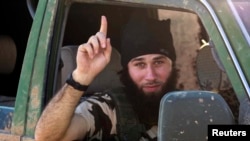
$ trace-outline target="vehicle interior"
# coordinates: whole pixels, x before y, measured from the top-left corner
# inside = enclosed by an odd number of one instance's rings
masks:
[[[141,16],[145,16],[159,20],[171,19],[171,31],[173,36],[175,49],[177,54],[176,69],[178,71],[178,75],[176,87],[177,89],[186,91],[193,90],[202,90],[211,91],[217,93],[225,100],[229,107],[233,112],[234,117],[237,123],[239,103],[229,80],[213,48],[213,44],[208,35],[205,28],[199,18],[194,12],[181,9],[176,9],[165,7],[156,7],[108,5],[85,3],[73,3],[68,11],[61,47],[58,59],[59,65],[57,80],[54,85],[55,89],[55,93],[65,82],[66,78],[75,67],[75,59],[77,46],[87,41],[90,36],[98,31],[100,22],[101,15],[105,15],[108,20],[108,36],[110,37],[113,48],[112,58],[111,62],[104,72],[105,73],[99,75],[90,87],[89,92],[100,91],[110,87],[116,87],[121,85],[118,77],[117,72],[121,70],[121,66],[119,62],[120,58],[120,33],[123,26],[134,13],[141,13]],[[12,61],[7,74],[5,73],[0,75],[2,82],[1,80],[0,96],[14,98],[10,101],[14,101],[16,92],[18,85],[19,76],[21,71],[22,63],[29,32],[32,22],[32,15],[28,11],[27,5],[23,6],[25,4],[14,4],[9,1],[9,7],[19,9],[25,11],[25,12],[18,12],[17,10],[13,10],[16,15],[5,15],[10,12],[1,12],[1,17],[5,18],[1,24],[0,35],[9,35],[12,39],[8,39],[8,46],[13,46],[13,50],[17,49],[16,52],[13,56],[15,61],[14,66]],[[3,67],[6,59],[1,56],[0,67],[4,71],[5,67]],[[13,103],[9,105],[1,98],[0,106],[14,106]],[[3,5],[1,0],[0,7],[4,6]],[[0,45],[3,44],[0,38]],[[20,13],[25,14],[20,17]],[[14,87],[11,89],[8,87]],[[18,22],[19,24],[14,24]]]
[[[210,39],[202,23],[197,15],[190,11],[171,9],[156,8],[119,6],[91,4],[80,4],[76,3],[71,6],[68,15],[68,19],[66,24],[61,56],[62,64],[61,72],[59,73],[60,83],[59,88],[64,84],[66,78],[75,67],[75,59],[77,46],[87,41],[90,36],[98,31],[101,15],[105,15],[108,20],[108,36],[110,37],[113,48],[113,55],[109,65],[102,74],[100,74],[90,86],[90,90],[87,92],[94,92],[116,87],[121,85],[117,73],[122,69],[119,63],[120,39],[120,34],[123,26],[133,14],[141,13],[141,16],[145,16],[159,20],[171,19],[171,31],[173,36],[175,48],[177,56],[176,65],[176,69],[178,73],[176,88],[183,91],[189,93],[191,101],[181,99],[178,103],[185,107],[184,105],[192,107],[190,113],[195,113],[192,109],[196,108],[198,113],[202,116],[192,118],[204,124],[204,126],[210,123],[212,119],[204,118],[204,116],[210,117],[207,115],[203,115],[200,111],[205,108],[200,104],[190,104],[190,101],[194,102],[199,94],[199,91],[209,91],[214,93],[217,100],[208,103],[215,105],[211,111],[210,116],[214,117],[214,123],[219,123],[232,124],[237,123],[239,103],[225,71],[214,49],[214,44]],[[181,111],[180,106],[176,108],[171,107],[171,106],[161,110],[164,116],[164,111],[179,117],[184,117],[187,113],[181,112],[175,113],[164,109],[173,108]],[[164,124],[176,123],[174,119],[168,119],[166,115],[163,121],[160,118],[161,127],[165,127]],[[211,94],[205,95],[198,98],[204,98],[204,101],[211,99]],[[226,120],[217,119],[215,118],[219,113],[224,116]],[[178,127],[172,135],[176,135],[176,132],[184,127]],[[166,139],[165,136],[170,136],[161,133],[162,140]],[[204,137],[207,138],[203,133],[198,140]],[[192,126],[196,131],[200,131],[200,129]],[[185,140],[191,136],[184,136]],[[224,111],[219,111],[222,109],[227,109]],[[177,95],[173,94],[176,99]],[[196,107],[203,107],[200,109]],[[198,138],[192,138],[196,140]]]
[[[87,41],[90,36],[98,31],[101,15],[105,15],[108,20],[108,35],[111,39],[112,46],[119,52],[120,34],[122,27],[133,13],[141,13],[141,16],[147,16],[158,20],[171,19],[171,30],[177,55],[176,66],[178,73],[178,80],[176,87],[181,90],[205,90],[217,92],[223,96],[225,100],[231,104],[234,111],[237,111],[238,102],[232,102],[237,98],[234,93],[234,92],[221,63],[214,49],[214,45],[207,34],[206,31],[199,18],[196,14],[190,11],[156,8],[120,6],[89,4],[79,4],[77,3],[72,5],[69,11],[67,20],[62,48],[67,47],[67,51],[70,46],[77,46]],[[66,79],[62,78],[62,83]],[[119,71],[120,66],[116,69]],[[67,74],[63,74],[64,77]],[[70,55],[75,55],[74,53]]]

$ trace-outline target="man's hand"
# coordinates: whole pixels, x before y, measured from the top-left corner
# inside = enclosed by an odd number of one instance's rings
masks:
[[[107,27],[108,25],[107,20],[105,16],[101,16],[101,23],[99,32],[89,38],[88,42],[83,44],[79,46],[76,59],[77,66],[75,70],[73,72],[73,76],[74,80],[84,85],[89,85],[92,81],[105,67],[109,62],[110,60],[112,47],[110,41],[110,39],[106,37],[107,35]]]

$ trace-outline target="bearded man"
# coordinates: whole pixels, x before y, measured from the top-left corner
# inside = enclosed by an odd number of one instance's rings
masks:
[[[131,131],[128,135],[120,136],[121,131],[118,127],[120,119],[117,115],[119,107],[117,107],[115,99],[108,92],[98,93],[89,96],[79,104],[81,97],[85,95],[85,91],[94,79],[105,67],[110,61],[112,46],[109,38],[107,38],[107,29],[108,25],[106,17],[102,15],[100,30],[94,35],[89,38],[88,42],[79,46],[76,58],[77,66],[59,92],[53,97],[44,110],[36,126],[35,137],[36,141],[58,141],[87,140],[103,141],[122,140],[128,140],[130,135]],[[136,138],[131,140],[157,140],[157,127],[159,107],[160,101],[163,95],[170,91],[174,90],[176,74],[175,76],[174,63],[176,58],[172,36],[170,30],[170,20],[160,21],[149,19],[131,19],[125,26],[121,39],[121,63],[123,68],[120,72],[120,78],[124,85],[124,90],[127,101],[131,106],[138,119],[143,127],[143,129]]]

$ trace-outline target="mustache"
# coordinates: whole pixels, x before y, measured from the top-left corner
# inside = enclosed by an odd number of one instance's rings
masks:
[[[141,85],[146,86],[158,85],[162,85],[163,83],[164,82],[156,81],[149,81],[151,82],[146,82]]]

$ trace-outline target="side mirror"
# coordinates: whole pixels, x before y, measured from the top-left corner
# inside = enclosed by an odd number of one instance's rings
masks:
[[[200,91],[179,91],[167,93],[162,99],[160,105],[159,113],[158,130],[158,141],[175,140],[185,140],[189,141],[194,140],[204,141],[208,139],[208,125],[221,124],[235,124],[235,120],[230,108],[226,102],[219,94],[208,91]]]

